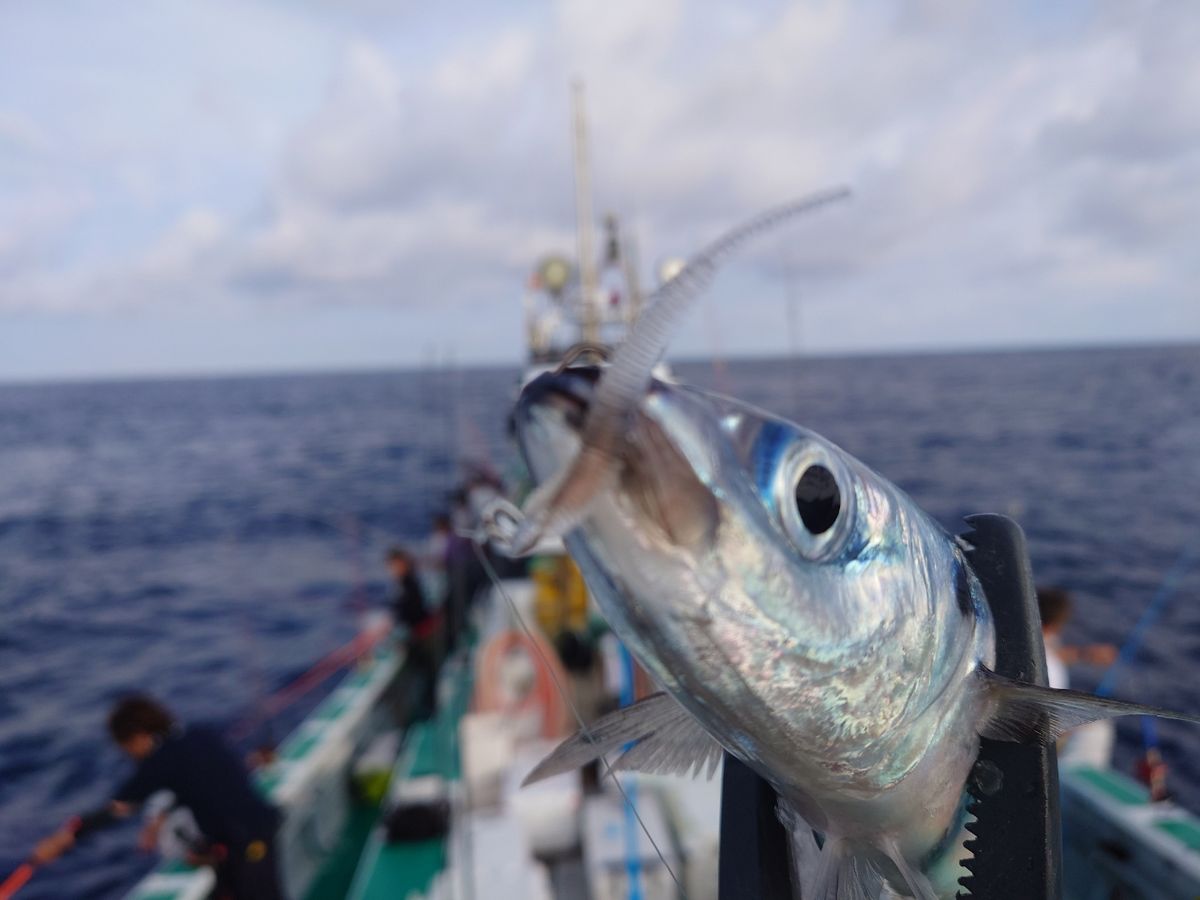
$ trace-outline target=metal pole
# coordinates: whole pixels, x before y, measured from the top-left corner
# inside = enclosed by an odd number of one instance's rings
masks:
[[[623,270],[628,292],[628,301],[626,313],[627,323],[632,324],[641,314],[642,297],[638,273],[638,263],[637,246],[633,237],[628,237],[623,241],[621,254]]]
[[[598,343],[598,323],[595,306],[597,289],[597,276],[593,251],[593,216],[583,83],[577,80],[572,85],[574,171],[577,229],[578,259],[581,287],[581,335],[583,342]]]

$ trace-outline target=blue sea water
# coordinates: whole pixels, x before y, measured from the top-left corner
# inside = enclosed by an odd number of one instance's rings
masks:
[[[282,685],[354,633],[356,603],[383,598],[382,552],[393,542],[419,540],[468,458],[504,467],[511,458],[504,429],[517,371],[469,370],[74,384],[0,386],[0,876],[18,864],[35,841],[73,813],[101,803],[128,766],[105,741],[103,719],[112,698],[131,689],[152,689],[187,719],[232,723],[251,712],[264,692]],[[904,488],[954,531],[965,514],[990,510],[1014,515],[1026,528],[1037,580],[1069,587],[1077,599],[1068,641],[1121,641],[1186,545],[1200,541],[1200,347],[1176,347],[898,357],[745,361],[679,365],[681,377],[748,400],[824,433]],[[1117,695],[1180,709],[1200,709],[1200,571],[1191,571],[1149,639],[1137,665],[1119,681]],[[118,897],[151,862],[133,849],[134,833],[125,827],[87,842],[31,881],[21,898]],[[1175,791],[1191,808],[1200,809],[1200,730],[1163,722],[1161,736]],[[1121,724],[1118,762],[1128,766],[1140,743],[1136,723]],[[1079,687],[1093,687],[1100,673],[1082,668],[1072,675]]]

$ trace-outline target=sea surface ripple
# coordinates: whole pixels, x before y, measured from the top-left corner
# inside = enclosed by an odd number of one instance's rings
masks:
[[[152,690],[187,719],[231,724],[251,712],[264,693],[285,683],[354,633],[358,607],[383,602],[382,552],[393,542],[420,540],[468,459],[510,466],[505,421],[518,373],[514,368],[328,375],[0,386],[0,876],[17,866],[35,841],[75,812],[100,804],[128,767],[104,736],[104,715],[113,698],[134,688]],[[679,376],[746,400],[819,431],[897,483],[953,531],[972,512],[1002,512],[1016,517],[1027,532],[1036,579],[1070,588],[1077,602],[1067,641],[1122,641],[1187,543],[1200,541],[1200,347],[1174,347],[831,359],[778,359],[678,365]],[[1116,695],[1183,710],[1200,711],[1200,572],[1191,571]],[[119,897],[152,862],[133,848],[134,832],[129,826],[89,841],[36,877],[21,894],[22,900]],[[1178,798],[1200,810],[1200,729],[1162,722],[1161,738]],[[1117,763],[1128,768],[1141,742],[1136,721],[1121,723]],[[1083,668],[1072,673],[1074,687],[1093,688],[1101,673]]]

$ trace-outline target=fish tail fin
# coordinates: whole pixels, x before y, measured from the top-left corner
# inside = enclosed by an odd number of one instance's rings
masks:
[[[1008,679],[986,669],[980,669],[986,693],[992,712],[980,732],[984,737],[1004,741],[1027,743],[1051,743],[1073,728],[1101,719],[1129,715],[1144,715],[1174,719],[1200,724],[1200,717],[1155,707],[1104,698],[1076,691],[1053,689]]]

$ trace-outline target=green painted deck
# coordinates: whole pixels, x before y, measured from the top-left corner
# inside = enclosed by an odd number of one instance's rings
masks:
[[[350,896],[354,900],[390,900],[407,897],[412,892],[425,892],[434,878],[446,865],[445,841],[440,840],[387,844],[378,831],[364,853],[360,872]],[[472,688],[472,674],[469,668],[457,674],[454,695],[433,721],[415,725],[410,729],[408,741],[394,772],[394,778],[401,779],[438,775],[449,780],[456,780],[461,772],[458,748],[458,723],[468,706]]]
[[[351,700],[350,696],[340,692],[335,694],[320,706],[313,715],[314,719],[325,721],[333,720],[339,717],[350,706]]]
[[[402,847],[390,846],[383,849],[379,855],[370,877],[360,891],[352,895],[361,900],[394,900],[408,897],[411,892],[426,892],[434,878],[446,865],[444,842],[439,839],[407,844]]]
[[[1181,842],[1193,851],[1200,853],[1200,824],[1193,820],[1166,820],[1158,822],[1155,827]]]
[[[308,754],[321,738],[321,733],[315,731],[300,737],[289,738],[284,744],[279,754],[280,758],[289,761],[297,761]]]
[[[1126,805],[1143,805],[1148,803],[1150,798],[1148,790],[1137,782],[1113,770],[1104,770],[1087,767],[1072,769],[1072,775],[1105,793],[1108,797]]]
[[[357,804],[351,808],[350,815],[338,843],[330,854],[305,895],[303,900],[342,900],[349,893],[362,851],[368,840],[379,813],[378,806]]]

